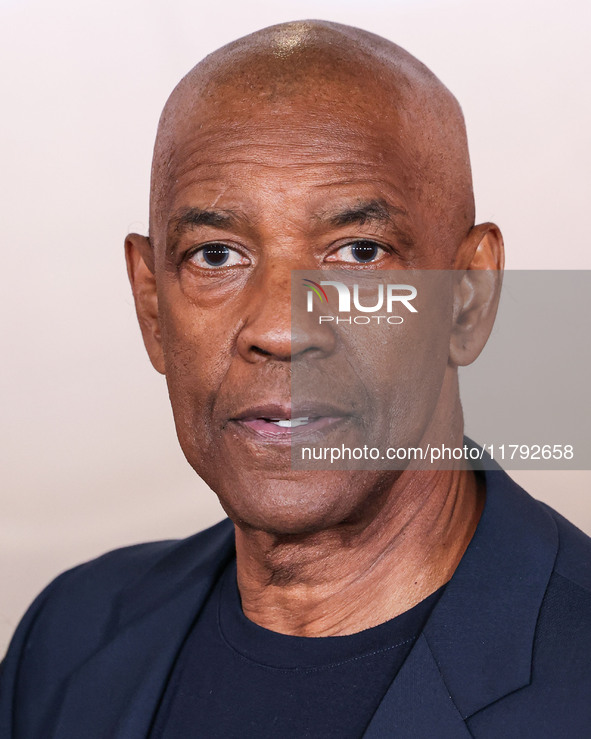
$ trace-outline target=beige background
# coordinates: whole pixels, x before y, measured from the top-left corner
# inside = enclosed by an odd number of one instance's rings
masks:
[[[214,496],[187,465],[177,445],[164,380],[151,369],[142,346],[124,270],[122,243],[128,229],[146,231],[150,154],[159,112],[172,86],[202,56],[222,44],[259,27],[294,18],[322,17],[360,26],[392,38],[429,65],[460,99],[466,115],[471,145],[479,220],[496,220],[505,232],[509,268],[591,268],[588,230],[591,106],[588,2],[444,2],[372,0],[224,3],[126,0],[99,2],[0,0],[1,131],[2,379],[0,566],[0,654],[29,601],[57,572],[114,547],[149,539],[185,536],[223,516]],[[590,473],[538,473],[514,475],[535,495],[546,500],[591,533]]]

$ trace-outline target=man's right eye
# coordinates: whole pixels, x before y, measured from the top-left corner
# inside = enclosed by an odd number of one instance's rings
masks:
[[[236,250],[222,243],[215,243],[203,245],[197,249],[190,255],[189,260],[198,266],[205,269],[214,269],[224,267],[228,267],[246,265],[250,263],[248,259]]]

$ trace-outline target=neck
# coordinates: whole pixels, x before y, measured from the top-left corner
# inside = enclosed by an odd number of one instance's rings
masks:
[[[484,501],[484,491],[472,471],[405,471],[394,482],[377,514],[373,512],[371,520],[341,525],[328,530],[299,536],[279,536],[265,532],[236,528],[238,585],[245,615],[260,626],[280,633],[304,636],[325,636],[351,634],[387,621],[414,606],[448,581],[456,568],[476,528]]]

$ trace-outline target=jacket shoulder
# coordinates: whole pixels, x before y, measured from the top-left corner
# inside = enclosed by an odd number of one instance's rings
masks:
[[[200,565],[206,571],[217,562],[217,553],[234,530],[228,519],[185,539],[156,541],[127,546],[113,550],[64,572],[51,582],[31,606],[33,612],[43,613],[44,621],[55,615],[63,625],[70,620],[69,628],[75,628],[78,623],[88,632],[92,624],[108,626],[115,610],[119,609],[129,590],[137,587],[157,590],[159,585],[183,577],[188,570]]]
[[[547,504],[537,501],[553,518],[557,528],[559,543],[558,551],[554,567],[554,572],[566,579],[576,584],[591,594],[591,538]]]
[[[50,696],[56,696],[67,677],[109,641],[142,607],[149,610],[153,601],[166,597],[178,581],[189,576],[198,579],[210,576],[233,548],[233,524],[227,519],[186,539],[143,543],[114,550],[62,573],[46,587],[29,608],[16,630],[1,667],[0,678],[0,736],[12,736],[13,712],[21,694],[37,695],[39,715],[51,716]]]

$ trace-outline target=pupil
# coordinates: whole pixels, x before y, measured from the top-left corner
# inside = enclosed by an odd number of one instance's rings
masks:
[[[370,242],[357,242],[352,248],[352,252],[355,259],[359,262],[368,262],[375,258],[378,252],[378,246]]]
[[[203,247],[202,253],[204,260],[209,264],[213,266],[219,266],[224,264],[229,259],[229,248],[220,244],[216,244],[214,245]]]

